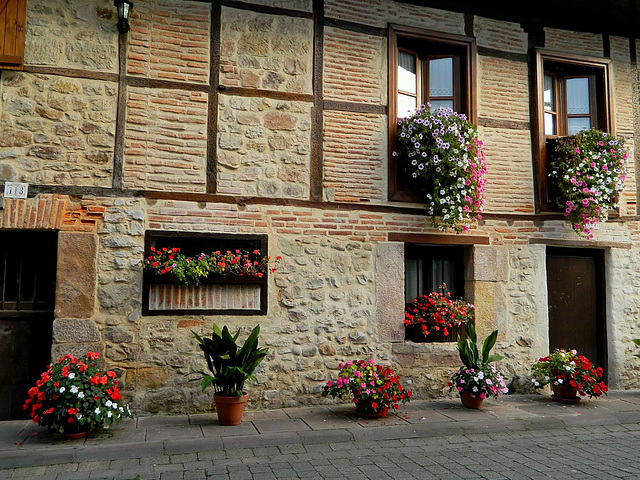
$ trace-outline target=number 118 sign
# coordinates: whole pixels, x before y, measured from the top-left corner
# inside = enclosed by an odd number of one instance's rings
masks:
[[[24,199],[27,198],[28,187],[28,183],[5,182],[4,189],[4,198],[20,198]]]

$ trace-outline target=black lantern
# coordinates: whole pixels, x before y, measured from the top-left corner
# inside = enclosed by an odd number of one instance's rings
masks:
[[[114,0],[114,4],[117,8],[118,14],[118,22],[117,27],[120,33],[123,34],[129,31],[129,22],[130,13],[133,8],[133,3],[129,0]]]

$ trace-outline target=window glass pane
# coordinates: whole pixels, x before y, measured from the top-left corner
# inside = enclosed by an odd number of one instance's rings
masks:
[[[403,118],[414,112],[417,107],[416,98],[408,95],[402,94],[398,94],[398,118]]]
[[[407,92],[415,94],[417,93],[416,71],[416,56],[407,52],[399,51],[398,54],[398,89]]]
[[[546,135],[556,135],[556,116],[552,114],[548,113],[545,112],[544,117],[545,136]]]
[[[440,108],[440,107],[453,109],[453,100],[430,100],[431,106],[431,110],[435,111],[436,110]]]
[[[568,118],[568,134],[573,135],[579,133],[580,131],[587,130],[591,127],[590,122],[590,117],[575,117],[571,118]]]
[[[547,110],[556,111],[555,107],[554,88],[554,78],[550,75],[544,75],[544,109]]]
[[[567,113],[570,115],[574,114],[579,115],[586,115],[590,114],[589,89],[589,78],[586,77],[582,78],[571,78],[566,80],[567,96]]]
[[[429,62],[429,97],[449,97],[453,96],[453,58],[450,57],[446,58],[431,59]]]
[[[405,303],[410,303],[419,295],[426,292],[422,292],[423,277],[422,266],[422,260],[412,259],[406,259],[405,264]]]

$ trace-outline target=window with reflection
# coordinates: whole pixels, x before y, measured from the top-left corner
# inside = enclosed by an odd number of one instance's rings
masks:
[[[576,134],[581,131],[595,128],[609,132],[611,127],[608,85],[609,65],[608,60],[560,56],[554,52],[538,51],[538,73],[539,123],[536,127],[538,139],[537,159],[538,169],[538,207],[543,210],[556,210],[554,188],[548,183],[549,164],[555,148],[556,138]]]
[[[390,152],[395,148],[395,138],[397,131],[397,121],[406,117],[422,105],[430,103],[433,108],[445,107],[468,115],[471,119],[471,86],[472,50],[475,46],[474,40],[468,37],[441,34],[407,27],[391,26],[389,34],[389,114]],[[414,201],[418,198],[411,191],[411,186],[403,174],[402,169],[394,157],[390,156],[389,163],[389,196],[391,200]]]

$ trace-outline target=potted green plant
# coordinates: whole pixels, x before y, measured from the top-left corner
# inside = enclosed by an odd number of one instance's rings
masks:
[[[608,219],[609,210],[617,208],[618,197],[623,188],[626,175],[625,161],[628,155],[625,149],[624,141],[600,130],[592,129],[577,134],[557,139],[555,149],[552,153],[551,170],[550,176],[558,193],[557,204],[564,209],[564,216],[568,218],[574,231],[580,236],[589,239],[593,238],[593,230],[601,223]]]
[[[450,391],[455,388],[459,394],[462,405],[468,408],[479,409],[485,397],[500,397],[502,393],[509,393],[504,380],[504,374],[491,364],[505,358],[500,355],[492,355],[491,352],[496,342],[498,330],[494,330],[484,341],[481,352],[478,351],[476,330],[470,321],[467,325],[467,339],[459,338],[457,347],[459,355],[463,365],[453,374],[449,383]]]
[[[205,357],[209,372],[198,372],[201,376],[201,386],[203,391],[211,385],[214,390],[214,402],[219,421],[223,425],[237,425],[241,423],[243,412],[249,395],[244,390],[246,380],[258,381],[253,373],[268,353],[268,349],[258,347],[258,340],[261,326],[254,327],[242,346],[238,347],[237,340],[241,332],[240,328],[233,336],[226,325],[221,330],[214,322],[211,338],[203,337],[192,331]]]
[[[532,367],[533,381],[534,388],[541,388],[550,383],[553,390],[552,400],[564,403],[578,403],[583,396],[598,397],[607,392],[608,388],[603,380],[603,369],[596,366],[587,358],[574,350],[555,349],[549,356],[540,358]]]
[[[56,362],[50,365],[33,387],[28,392],[28,396],[23,407],[38,425],[48,427],[62,438],[80,438],[92,433],[98,432],[106,425],[114,424],[131,415],[128,405],[123,403],[115,371],[100,369],[97,364],[99,352],[88,352],[83,358],[77,358],[71,355],[65,355]]]
[[[640,339],[634,339],[631,341],[633,341],[635,345],[640,346]],[[634,354],[634,356],[640,358],[640,354]]]
[[[420,295],[406,307],[404,322],[407,332],[407,337],[416,342],[424,342],[433,337],[441,341],[451,337],[455,342],[456,334],[456,329],[460,328],[464,336],[464,328],[474,317],[475,306],[460,299],[452,299],[450,294],[447,290],[446,284],[442,284],[439,291],[432,292],[427,295]]]
[[[478,132],[464,114],[459,114],[448,108],[439,108],[433,111],[428,103],[398,122],[398,150],[392,153],[402,161],[409,176],[409,180],[420,193],[427,206],[428,212],[432,217],[432,224],[440,230],[450,228],[459,233],[468,230],[471,222],[482,218],[486,167],[483,143],[478,137]]]
[[[359,415],[367,417],[385,417],[390,409],[397,410],[399,405],[410,401],[412,393],[401,386],[399,379],[394,370],[387,366],[376,364],[373,359],[365,360],[348,361],[343,364],[339,363],[339,373],[336,380],[329,380],[323,388],[322,395],[342,398],[346,396],[352,396],[356,407],[356,411]]]

